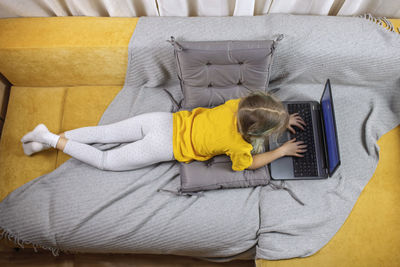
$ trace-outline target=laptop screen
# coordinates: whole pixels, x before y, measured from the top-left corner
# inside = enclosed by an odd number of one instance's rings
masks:
[[[328,159],[328,167],[330,176],[340,164],[340,159],[338,145],[335,119],[331,89],[329,79],[326,83],[324,92],[321,99],[321,104],[323,116],[325,134],[326,138],[327,153]]]

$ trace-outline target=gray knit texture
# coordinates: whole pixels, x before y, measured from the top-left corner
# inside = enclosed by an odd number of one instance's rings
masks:
[[[103,115],[100,124],[107,124],[141,113],[155,111],[172,111],[173,105],[162,88],[167,88],[178,100],[182,97],[176,71],[173,49],[167,41],[172,34],[178,40],[251,40],[272,39],[281,34],[285,36],[276,48],[270,81],[270,89],[281,88],[277,95],[283,100],[319,100],[327,77],[331,80],[337,122],[342,164],[332,178],[315,181],[291,181],[286,184],[306,205],[301,206],[284,190],[274,190],[271,186],[210,191],[201,196],[178,196],[165,192],[158,192],[158,188],[175,189],[179,186],[179,165],[174,161],[157,164],[133,171],[117,172],[102,171],[73,159],[68,161],[52,172],[37,178],[14,191],[0,203],[0,226],[8,237],[20,243],[27,242],[50,249],[57,255],[58,250],[100,253],[105,252],[171,254],[204,257],[215,260],[226,260],[234,258],[253,258],[280,259],[309,256],[321,249],[337,232],[349,214],[359,195],[373,174],[377,164],[379,148],[376,143],[379,137],[399,124],[400,104],[400,38],[379,26],[361,18],[302,16],[276,14],[256,17],[188,17],[144,17],[139,20],[129,46],[129,61],[125,85]],[[96,145],[99,149],[106,150],[121,144]]]

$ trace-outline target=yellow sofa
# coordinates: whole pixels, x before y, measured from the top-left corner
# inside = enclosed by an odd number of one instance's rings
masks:
[[[37,177],[53,170],[70,158],[54,149],[27,158],[23,152],[20,140],[23,135],[39,123],[45,123],[52,132],[60,132],[83,126],[96,125],[104,111],[123,85],[127,65],[128,43],[139,18],[59,17],[57,18],[30,18],[0,19],[0,71],[13,85],[11,91],[6,118],[0,144],[0,201],[16,188]],[[362,193],[348,219],[331,241],[316,254],[308,258],[277,261],[256,260],[258,266],[400,266],[400,186],[400,127],[396,127],[378,141],[381,148],[379,164],[373,177]],[[392,20],[396,29],[400,26],[400,20]]]

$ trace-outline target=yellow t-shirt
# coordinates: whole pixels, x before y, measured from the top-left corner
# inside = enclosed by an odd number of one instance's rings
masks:
[[[232,163],[232,169],[236,171],[241,171],[247,168],[252,164],[253,160],[251,153],[252,145],[244,140],[237,129],[237,120],[236,115],[240,99],[234,99],[214,108],[196,108],[191,111],[180,111],[173,114],[173,151],[175,159],[181,162],[189,163],[194,160],[203,161],[207,160],[217,155],[224,154],[230,156]]]

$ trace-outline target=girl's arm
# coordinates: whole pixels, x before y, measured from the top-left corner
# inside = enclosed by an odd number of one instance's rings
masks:
[[[277,159],[278,159],[284,156],[293,156],[302,157],[304,156],[298,153],[301,153],[306,152],[306,146],[303,141],[299,141],[295,142],[295,138],[293,139],[286,142],[286,143],[274,150],[254,155],[252,165],[247,168],[250,169],[256,169],[266,165]]]

